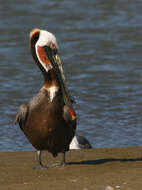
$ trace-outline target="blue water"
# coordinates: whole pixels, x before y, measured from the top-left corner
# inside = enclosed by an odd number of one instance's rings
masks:
[[[60,50],[60,55],[62,59],[68,86],[72,94],[76,100],[75,108],[78,116],[78,122],[77,133],[86,136],[94,147],[109,147],[138,146],[142,146],[142,123],[142,42],[141,34],[142,28],[142,3],[138,0],[126,2],[119,0],[114,1],[112,0],[107,1],[103,0],[89,1],[82,0],[74,1],[50,1],[44,0],[12,1],[1,1],[0,10],[0,151],[27,150],[33,149],[19,128],[20,127],[14,125],[14,121],[17,110],[20,105],[27,102],[34,95],[38,92],[43,83],[42,77],[40,72],[33,60],[29,50],[29,32],[36,27],[48,30],[56,35]]]

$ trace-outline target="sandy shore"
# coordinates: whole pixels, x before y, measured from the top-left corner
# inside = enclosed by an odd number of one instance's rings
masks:
[[[64,167],[50,168],[49,169],[33,170],[33,168],[36,164],[36,156],[35,152],[31,151],[11,152],[0,152],[0,190],[65,190],[102,190],[106,189],[110,190],[114,189],[133,190],[142,190],[142,147],[134,147],[132,148],[123,148],[101,149],[81,150],[77,150],[71,151],[67,153],[67,159],[68,165]],[[60,154],[56,159],[46,152],[44,152],[43,159],[45,164],[52,164],[60,161],[61,157]]]

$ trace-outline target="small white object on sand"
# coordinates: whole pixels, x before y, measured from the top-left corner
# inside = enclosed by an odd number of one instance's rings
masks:
[[[77,135],[75,135],[70,144],[69,149],[85,149],[92,148],[91,144],[90,143],[85,137]]]

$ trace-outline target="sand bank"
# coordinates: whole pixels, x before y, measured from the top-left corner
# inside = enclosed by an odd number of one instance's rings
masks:
[[[0,152],[0,190],[65,190],[104,190],[106,187],[114,189],[133,190],[142,190],[142,147],[131,147],[129,148],[117,148],[81,150],[77,150],[71,151],[67,153],[67,159],[68,165],[64,167],[50,168],[49,169],[33,170],[33,168],[36,164],[36,155],[34,151],[8,152]],[[56,159],[52,157],[48,152],[44,152],[43,159],[45,164],[52,164],[60,161],[61,157],[60,154]]]

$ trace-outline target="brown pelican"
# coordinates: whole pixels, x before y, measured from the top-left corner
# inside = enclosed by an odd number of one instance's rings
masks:
[[[46,150],[56,157],[58,153],[63,153],[63,157],[60,165],[65,165],[65,154],[69,149],[69,145],[71,141],[74,136],[76,128],[76,115],[72,105],[68,91],[66,85],[63,71],[62,66],[58,52],[58,47],[57,42],[55,36],[51,33],[47,31],[38,29],[34,29],[30,34],[30,47],[31,53],[36,63],[39,67],[43,75],[44,83],[38,94],[31,99],[28,104],[21,105],[17,113],[15,122],[18,122],[21,129],[29,141],[37,150],[38,164],[37,168],[46,167],[42,164],[41,155],[41,150]]]

